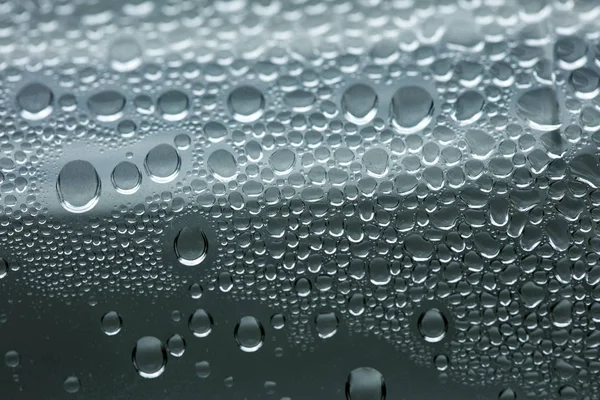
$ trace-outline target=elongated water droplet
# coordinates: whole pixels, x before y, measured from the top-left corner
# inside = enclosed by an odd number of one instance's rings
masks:
[[[56,187],[57,192],[61,205],[68,211],[74,213],[82,213],[90,210],[99,202],[101,191],[101,182],[96,170],[92,164],[86,161],[80,160],[71,161],[64,165],[58,176]]]

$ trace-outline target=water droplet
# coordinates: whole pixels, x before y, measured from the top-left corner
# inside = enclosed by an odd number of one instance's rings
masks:
[[[572,72],[570,79],[570,83],[578,97],[582,99],[594,99],[600,92],[600,75],[595,71],[589,68],[581,68]]]
[[[276,174],[283,175],[290,173],[294,167],[296,161],[296,157],[294,152],[288,149],[279,149],[271,154],[269,158],[269,163],[273,169]]]
[[[177,258],[181,264],[189,266],[195,266],[200,264],[206,257],[208,250],[208,240],[202,229],[195,227],[186,227],[182,228],[175,239],[174,248]]]
[[[141,338],[137,341],[133,351],[132,357],[133,363],[140,376],[147,378],[156,378],[164,372],[167,361],[167,355],[166,350],[162,342],[155,337],[147,336]]]
[[[31,83],[21,89],[18,93],[16,99],[22,117],[29,120],[40,120],[49,116],[53,110],[53,106],[54,96],[49,87],[39,83]]]
[[[284,315],[280,313],[276,313],[271,316],[270,322],[274,329],[279,330],[284,328],[285,327],[286,319]]]
[[[186,343],[184,339],[181,335],[177,334],[173,334],[166,342],[167,348],[170,354],[175,357],[181,357],[184,355],[186,348]]]
[[[352,370],[347,379],[345,387],[346,399],[349,400],[385,400],[386,396],[386,385],[382,374],[374,368],[368,367],[361,367]]]
[[[120,316],[116,311],[110,311],[102,316],[101,321],[101,326],[102,330],[105,334],[109,336],[113,336],[117,334],[121,331],[122,327],[122,320]]]
[[[207,361],[201,361],[195,363],[195,371],[197,376],[204,379],[209,377],[210,375],[210,363]]]
[[[407,134],[417,132],[425,128],[431,122],[434,111],[434,101],[428,91],[418,86],[408,86],[399,89],[394,95],[392,99],[391,106],[392,125],[398,132]]]
[[[207,161],[207,165],[210,170],[215,176],[217,178],[222,181],[229,181],[235,178],[238,172],[238,166],[235,158],[229,151],[222,149],[218,149],[209,155]]]
[[[563,328],[569,326],[572,322],[572,302],[566,299],[564,299],[551,306],[550,310],[550,314],[552,321],[555,326],[559,328]]]
[[[515,392],[511,389],[510,388],[506,388],[500,392],[498,396],[498,400],[516,400],[517,398],[517,396]]]
[[[0,279],[1,279],[7,276],[9,267],[8,268],[8,264],[4,259],[0,258]]]
[[[179,121],[185,118],[189,112],[189,97],[184,93],[177,90],[171,90],[161,94],[157,101],[157,108],[161,115],[164,119],[171,122],[175,121]]]
[[[449,365],[449,360],[447,356],[442,354],[434,356],[434,364],[437,370],[440,371],[446,371]]]
[[[369,150],[364,154],[362,159],[365,167],[369,175],[379,178],[384,177],[388,172],[389,155],[384,149],[378,148],[374,148]]]
[[[190,285],[189,290],[190,296],[194,299],[199,299],[202,297],[203,293],[203,289],[201,285],[197,283],[194,283]]]
[[[211,142],[216,143],[223,141],[227,137],[228,133],[227,128],[222,124],[218,122],[214,121],[208,121],[204,126],[204,131],[206,135]]]
[[[124,95],[116,91],[108,90],[93,94],[88,100],[87,104],[90,111],[100,122],[112,122],[120,119],[123,115],[126,102]]]
[[[65,379],[65,380],[63,384],[64,390],[68,393],[73,394],[78,392],[81,388],[81,383],[78,377],[74,376],[70,376]]]
[[[250,123],[255,121],[263,115],[265,106],[265,99],[262,92],[254,87],[250,86],[239,86],[230,93],[228,100],[228,107],[233,117],[238,121],[244,123]]]
[[[375,91],[369,86],[360,83],[352,86],[347,89],[342,96],[341,103],[345,118],[352,123],[359,125],[363,125],[369,123],[377,115],[378,97]]]
[[[123,161],[114,168],[111,175],[111,180],[113,185],[118,192],[124,194],[134,194],[139,188],[141,186],[142,176],[136,165],[127,161]]]
[[[550,87],[541,87],[527,91],[520,96],[517,101],[517,113],[534,129],[545,131],[550,131],[560,128],[559,111],[559,106],[555,90]]]
[[[212,331],[214,323],[212,316],[203,309],[197,309],[190,317],[188,322],[188,326],[190,330],[194,335],[194,336],[202,338],[208,336]]]
[[[134,39],[125,37],[126,38],[120,38],[111,44],[109,51],[109,57],[112,68],[118,72],[128,72],[134,70],[140,66],[142,61],[142,50],[138,42]]]
[[[4,357],[5,365],[8,367],[12,368],[16,368],[20,363],[20,356],[17,351],[11,350],[6,352]]]
[[[439,342],[444,339],[448,330],[448,321],[443,313],[437,309],[433,308],[422,313],[418,320],[418,328],[425,341],[432,343]]]
[[[315,318],[315,325],[317,333],[320,338],[325,339],[333,337],[336,333],[339,325],[339,320],[337,316],[334,312],[320,312]]]
[[[80,160],[71,161],[64,165],[59,174],[57,180],[56,189],[61,205],[68,211],[74,213],[82,213],[90,210],[98,203],[101,192],[101,182],[96,170],[93,165],[86,161]]]
[[[496,145],[496,141],[493,137],[482,130],[478,129],[471,129],[466,132],[465,138],[469,146],[474,157],[480,159],[485,159],[490,157]]]
[[[261,322],[254,317],[250,316],[243,316],[234,328],[234,336],[237,343],[241,350],[245,352],[254,352],[261,348],[264,343],[265,333],[264,327],[262,326]]]
[[[452,116],[455,121],[462,125],[467,125],[476,122],[483,114],[483,110],[485,102],[484,98],[479,92],[473,91],[467,91],[459,96],[454,106],[454,110]]]
[[[306,112],[310,110],[314,104],[316,100],[314,94],[308,91],[302,90],[295,90],[284,95],[284,101],[293,111],[298,112]]]
[[[153,181],[160,183],[166,183],[172,181],[177,175],[181,167],[181,159],[175,148],[167,144],[160,144],[149,151],[145,159],[145,167],[148,174]]]

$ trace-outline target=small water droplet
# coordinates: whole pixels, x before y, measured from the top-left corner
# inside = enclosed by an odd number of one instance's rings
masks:
[[[109,336],[113,336],[117,334],[121,331],[122,327],[122,320],[120,316],[116,311],[110,311],[102,316],[101,321],[101,326],[104,333]]]
[[[63,386],[66,392],[71,394],[78,393],[81,388],[81,383],[78,377],[74,376],[70,376],[65,379]]]

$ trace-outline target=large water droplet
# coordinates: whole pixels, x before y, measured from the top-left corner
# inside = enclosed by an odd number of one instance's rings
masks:
[[[86,161],[80,160],[73,160],[64,165],[57,178],[56,190],[62,206],[68,211],[74,213],[82,213],[90,210],[98,203],[101,192],[101,182],[96,170],[92,164]]]
[[[140,376],[147,378],[155,378],[159,376],[164,372],[167,361],[167,354],[163,343],[155,337],[147,336],[139,339],[134,346],[132,357],[133,363]]]
[[[385,400],[386,396],[386,385],[382,374],[374,368],[368,367],[361,367],[352,370],[347,379],[345,387],[346,399],[349,400]]]
[[[31,120],[39,120],[47,117],[52,113],[53,107],[54,96],[51,90],[45,85],[38,83],[31,83],[20,90],[17,95],[16,100],[22,117]]]
[[[234,336],[237,343],[241,350],[245,352],[254,352],[261,348],[264,342],[265,334],[264,328],[260,321],[251,316],[243,316],[234,328]]]
[[[408,86],[399,89],[394,95],[392,99],[390,112],[392,119],[392,124],[397,131],[401,133],[413,133],[422,130],[431,122],[434,111],[434,101],[428,91],[418,86]]]
[[[181,160],[179,155],[175,148],[167,144],[160,144],[149,151],[145,159],[145,167],[148,174],[153,181],[160,183],[164,183],[172,181],[177,175],[181,167]]]
[[[190,227],[186,226],[180,230],[174,241],[174,249],[179,262],[184,265],[191,266],[199,265],[206,257],[208,250],[208,239],[202,230],[197,227]]]
[[[418,328],[425,341],[432,343],[439,342],[444,339],[448,330],[448,321],[443,313],[437,309],[433,308],[422,313],[418,320]]]
[[[256,121],[263,114],[265,106],[265,99],[263,93],[254,87],[250,86],[240,86],[231,92],[228,99],[228,107],[233,117],[238,121],[244,123],[248,123]]]

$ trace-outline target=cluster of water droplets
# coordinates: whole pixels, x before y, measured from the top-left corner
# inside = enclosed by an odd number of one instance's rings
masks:
[[[0,29],[0,52],[11,56],[0,62],[0,245],[0,275],[9,290],[25,284],[32,293],[69,299],[95,290],[167,296],[188,295],[201,302],[203,291],[222,292],[233,299],[261,301],[274,309],[269,326],[286,330],[293,345],[308,349],[320,340],[334,340],[339,331],[377,335],[422,365],[437,369],[441,378],[475,386],[492,382],[504,386],[497,399],[535,398],[590,399],[599,392],[600,246],[597,229],[600,218],[600,47],[599,6],[593,1],[460,0],[456,1],[277,1],[214,0],[201,3],[136,1],[117,6],[96,2],[46,4],[39,9],[4,1],[0,10],[11,21]],[[175,333],[165,340],[141,333],[131,353],[134,367],[143,378],[157,378],[167,370],[167,359],[185,356],[186,342],[210,336],[215,322],[208,308],[189,312],[188,332]],[[350,371],[345,389],[347,399],[384,399],[393,388],[376,369],[364,366]],[[232,344],[244,352],[261,351],[266,333],[263,322],[248,314],[231,327]],[[124,322],[115,310],[101,316],[101,329],[109,336],[118,335]],[[196,375],[208,379],[213,360],[195,363]],[[80,391],[80,379],[72,375],[63,382],[66,392]],[[19,366],[17,351],[5,353],[6,366]]]

